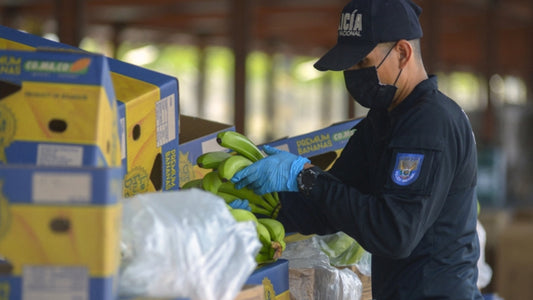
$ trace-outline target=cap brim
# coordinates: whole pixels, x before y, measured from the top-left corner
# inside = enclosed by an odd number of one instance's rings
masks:
[[[369,43],[364,44],[353,45],[343,44],[337,44],[331,49],[314,64],[314,66],[317,70],[324,71],[330,70],[333,71],[339,71],[347,69],[352,66],[356,64],[360,61],[366,56],[375,48],[377,44]]]

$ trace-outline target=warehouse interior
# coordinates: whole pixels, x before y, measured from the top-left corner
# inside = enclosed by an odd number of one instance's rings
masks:
[[[482,209],[479,217],[487,232],[486,258],[494,273],[491,282],[484,290],[498,293],[506,299],[533,299],[533,289],[527,282],[533,277],[533,263],[530,256],[522,253],[533,247],[530,236],[533,217],[533,138],[533,0],[415,0],[424,9],[420,18],[424,33],[421,43],[424,62],[428,73],[449,74],[461,72],[475,75],[478,90],[465,96],[468,103],[475,103],[470,110],[465,109],[471,120],[476,137],[479,157],[478,194]],[[210,47],[223,47],[232,54],[231,77],[227,79],[230,99],[226,102],[232,114],[218,121],[234,124],[237,131],[250,134],[254,120],[246,113],[255,109],[250,95],[247,63],[249,55],[254,52],[263,52],[270,61],[281,54],[285,58],[303,57],[315,60],[335,43],[339,12],[347,1],[333,0],[54,0],[0,0],[0,24],[41,36],[53,35],[59,42],[78,47],[88,36],[97,43],[108,45],[103,52],[110,57],[119,57],[119,46],[125,43],[142,46],[147,44],[168,45],[186,45],[197,49],[195,82],[180,82],[180,89],[191,89],[193,108],[180,107],[202,117],[212,118],[202,108],[207,105],[205,98],[211,88],[206,66]],[[333,118],[325,118],[323,123],[314,126],[325,126],[329,123],[364,116],[365,112],[343,93],[335,98],[345,98],[339,109],[343,113]],[[270,67],[264,79],[267,103],[262,110],[267,123],[276,121],[275,112],[280,111],[272,99],[277,96],[267,91],[273,90],[275,67]],[[325,109],[330,102],[329,96],[335,88],[343,88],[324,77],[318,84],[317,91],[321,98],[317,105]],[[282,137],[265,129],[258,137],[265,141]],[[520,231],[510,231],[510,223],[520,223]],[[295,134],[281,128],[274,129],[284,135]],[[501,254],[520,253],[510,258]],[[508,243],[504,252],[502,244],[503,239]],[[277,113],[279,118],[286,117],[283,113]],[[297,115],[295,121],[305,117]],[[179,79],[181,74],[172,74]]]

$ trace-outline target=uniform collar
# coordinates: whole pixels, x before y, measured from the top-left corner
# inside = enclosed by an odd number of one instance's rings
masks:
[[[395,108],[389,113],[392,115],[396,115],[400,113],[404,112],[412,107],[422,100],[423,96],[424,95],[430,92],[438,89],[437,77],[434,75],[429,75],[428,79],[424,80],[418,84],[408,96]]]

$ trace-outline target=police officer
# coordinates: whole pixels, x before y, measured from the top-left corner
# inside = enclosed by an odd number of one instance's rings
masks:
[[[454,299],[483,299],[476,286],[479,243],[476,231],[476,203],[473,195],[476,183],[477,161],[475,140],[467,116],[457,104],[438,90],[436,77],[427,75],[422,61],[419,42],[422,32],[418,19],[421,9],[409,0],[353,0],[343,8],[339,25],[337,44],[314,64],[318,70],[343,71],[347,90],[357,102],[370,109],[366,117],[355,126],[355,132],[331,169],[326,172],[311,164],[306,158],[270,147],[263,148],[268,156],[237,173],[232,180],[238,188],[248,186],[260,194],[279,191],[282,207],[279,217],[289,232],[325,234],[343,231],[351,236],[372,255],[372,294],[378,300]]]

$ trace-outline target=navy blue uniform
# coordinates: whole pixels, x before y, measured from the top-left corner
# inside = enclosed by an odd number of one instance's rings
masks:
[[[483,298],[476,286],[479,245],[476,229],[477,204],[473,196],[476,183],[477,161],[475,140],[467,116],[456,103],[438,91],[436,77],[431,77],[419,84],[409,96],[390,112],[370,110],[366,118],[356,125],[354,134],[329,172],[321,172],[308,196],[298,193],[281,193],[282,207],[279,218],[290,232],[326,234],[342,231],[356,239],[372,256],[372,285],[373,297],[378,300],[392,299],[396,300],[437,299],[470,300]]]

